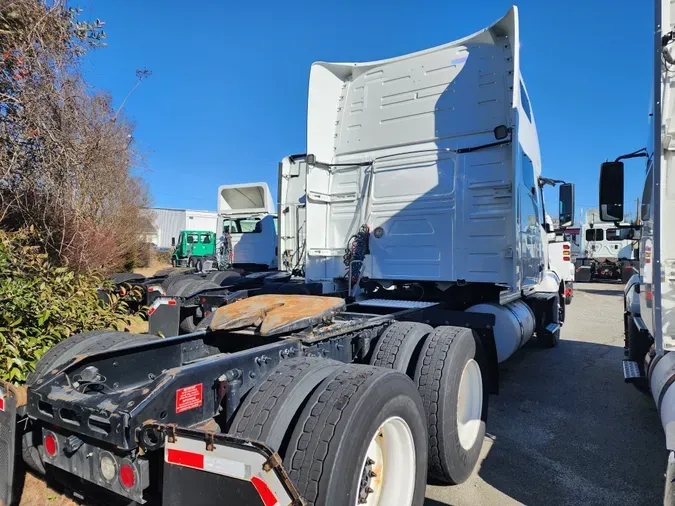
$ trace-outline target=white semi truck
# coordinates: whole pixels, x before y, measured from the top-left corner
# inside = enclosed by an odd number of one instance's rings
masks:
[[[277,225],[276,206],[266,182],[223,185],[218,188],[217,209],[218,213],[217,228],[218,247],[217,248],[218,264],[220,268],[238,268],[250,271],[274,269],[277,267]]]
[[[576,266],[576,280],[584,282],[595,280],[622,280],[626,282],[632,275],[638,271],[639,265],[637,249],[639,242],[639,227],[628,223],[605,223],[600,220],[598,209],[589,209],[586,213],[580,232],[580,250],[575,262]]]
[[[534,114],[520,72],[518,9],[514,7],[500,21],[466,38],[417,53],[369,63],[314,63],[310,73],[306,156],[287,158],[281,164],[280,257],[287,269],[304,272],[304,281],[287,290],[241,297],[215,309],[204,326],[189,334],[162,339],[154,336],[104,332],[74,336],[47,352],[23,388],[0,382],[0,503],[11,503],[16,458],[80,491],[88,486],[107,497],[142,503],[211,505],[234,501],[240,505],[422,506],[428,475],[449,484],[463,483],[473,472],[483,444],[489,394],[497,392],[499,365],[534,336],[546,347],[557,346],[564,317],[564,283],[548,266],[548,233],[542,187],[556,182],[543,178]],[[572,223],[574,187],[560,185],[560,226]],[[323,295],[306,294],[317,285]]]
[[[641,234],[639,250],[640,262],[640,273],[633,276],[625,286],[625,343],[627,359],[623,363],[624,378],[649,390],[658,410],[666,438],[666,446],[669,452],[664,499],[664,504],[675,505],[675,354],[675,249],[675,234],[673,218],[675,213],[675,105],[673,64],[675,66],[675,4],[668,0],[656,0],[655,35],[653,53],[653,108],[649,116],[650,127],[647,148],[620,157],[617,161],[603,163],[601,167],[599,203],[601,220],[618,224],[623,220],[624,184],[624,165],[621,159],[640,157],[644,159],[645,178],[640,210]]]

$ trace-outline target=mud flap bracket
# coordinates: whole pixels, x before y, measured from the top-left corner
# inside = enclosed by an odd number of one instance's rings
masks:
[[[16,476],[15,464],[17,460],[17,408],[22,402],[15,388],[4,382],[0,381],[0,506],[8,506],[13,503],[13,494],[15,490],[15,482]]]

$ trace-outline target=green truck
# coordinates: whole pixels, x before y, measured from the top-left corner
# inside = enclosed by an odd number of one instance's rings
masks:
[[[215,262],[216,254],[216,236],[214,232],[201,230],[185,230],[180,232],[175,249],[172,253],[171,262],[174,267],[183,266],[195,267],[199,259],[212,258]]]

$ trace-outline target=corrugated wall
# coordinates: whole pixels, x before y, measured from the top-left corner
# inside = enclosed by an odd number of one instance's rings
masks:
[[[151,210],[154,217],[154,224],[157,235],[157,246],[160,248],[168,248],[172,247],[172,236],[177,241],[180,231],[185,228],[186,218],[186,210],[166,209],[159,208]]]
[[[153,223],[155,230],[153,241],[160,248],[168,248],[172,247],[172,238],[178,239],[179,233],[183,230],[187,229],[194,230],[209,230],[216,233],[217,213],[213,212],[178,209],[158,208],[149,209],[153,216]]]

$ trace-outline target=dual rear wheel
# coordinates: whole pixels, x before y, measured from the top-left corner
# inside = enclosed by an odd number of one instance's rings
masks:
[[[274,372],[247,394],[230,425],[230,434],[266,442],[281,455],[291,479],[309,505],[360,506],[384,506],[389,505],[416,506],[423,505],[427,474],[448,483],[461,483],[469,477],[478,459],[484,434],[487,399],[473,335],[470,330],[453,327],[432,328],[423,324],[395,322],[380,337],[373,352],[370,366],[346,364],[320,358],[303,357],[284,360]]]

